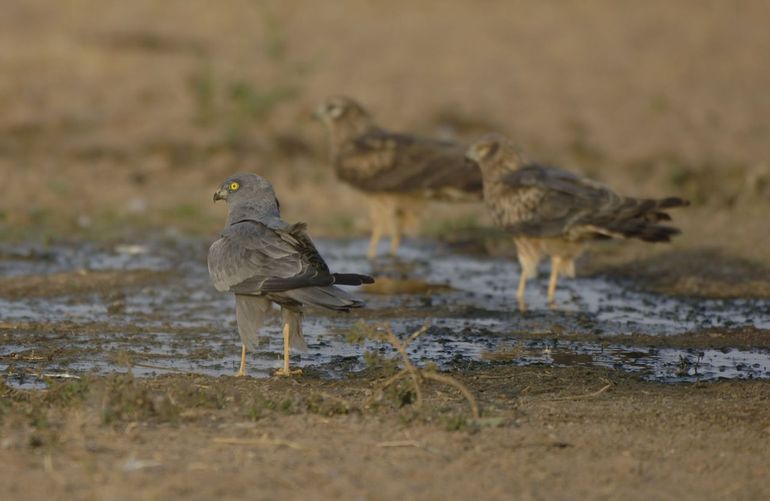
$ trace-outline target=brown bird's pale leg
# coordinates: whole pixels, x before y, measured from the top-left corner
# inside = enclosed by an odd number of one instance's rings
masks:
[[[245,345],[242,345],[241,361],[239,370],[235,375],[235,377],[244,377],[246,376],[246,372],[245,368],[246,364],[246,352],[247,350]]]
[[[370,204],[370,216],[372,227],[370,241],[367,253],[367,258],[372,259],[376,258],[379,244],[383,231],[383,219],[382,215],[383,211],[378,202],[372,201]]]
[[[558,275],[562,264],[562,258],[554,256],[552,258],[551,269],[547,297],[549,306],[554,306],[555,302],[555,293],[558,279]]]
[[[525,293],[525,289],[527,280],[527,274],[522,270],[517,291],[517,299],[520,312],[526,311]]]
[[[283,327],[284,352],[283,361],[283,367],[274,372],[274,376],[283,376],[302,375],[302,370],[300,369],[290,370],[289,366],[290,348],[289,338],[290,339],[289,323],[285,323]]]
[[[395,210],[388,214],[389,222],[390,245],[389,252],[390,256],[395,256],[400,246],[401,240],[401,234],[402,230],[401,217],[396,210]]]

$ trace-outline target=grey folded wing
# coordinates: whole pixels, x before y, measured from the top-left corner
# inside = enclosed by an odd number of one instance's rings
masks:
[[[270,301],[263,297],[247,295],[236,295],[236,317],[239,334],[242,342],[249,350],[253,350],[257,349],[259,338],[258,330],[262,325],[267,314],[270,309]]]
[[[301,287],[324,286],[333,284],[335,279],[307,235],[303,223],[289,226],[285,229],[270,228],[264,224],[254,220],[245,220],[228,227],[209,249],[208,264],[211,280],[217,290],[233,292],[237,294],[263,294],[281,292]]]
[[[337,171],[342,179],[361,189],[373,191],[406,193],[417,192],[434,197],[457,197],[470,195],[480,199],[482,187],[481,172],[477,165],[465,157],[466,146],[452,141],[443,141],[404,134],[393,133],[375,128],[346,145],[336,160]]]

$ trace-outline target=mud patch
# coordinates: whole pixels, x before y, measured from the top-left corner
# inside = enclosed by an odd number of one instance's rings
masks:
[[[310,310],[304,327],[310,350],[293,356],[293,363],[322,377],[343,378],[393,354],[390,347],[373,343],[351,344],[348,338],[358,322],[391,324],[398,333],[410,333],[427,321],[432,326],[410,353],[419,364],[457,370],[474,364],[607,367],[657,381],[701,381],[724,378],[770,378],[770,301],[763,299],[702,299],[654,294],[630,289],[627,283],[593,276],[564,281],[557,294],[558,308],[546,307],[544,279],[534,280],[528,294],[530,309],[522,313],[515,308],[514,287],[518,272],[515,261],[457,255],[446,248],[428,244],[408,245],[401,260],[382,259],[372,264],[362,258],[365,241],[319,241],[319,247],[333,269],[375,274],[385,286],[375,294],[363,294],[369,308],[345,316]],[[51,247],[33,257],[5,259],[3,267],[12,262],[17,275],[2,280],[15,291],[0,299],[0,370],[15,387],[37,387],[61,375],[105,374],[130,371],[140,377],[188,371],[215,376],[235,373],[239,352],[231,296],[217,293],[208,283],[204,242],[155,240],[141,246]],[[280,363],[281,341],[277,316],[266,322],[258,351],[249,354],[250,375],[266,378]]]
[[[8,298],[25,298],[76,295],[88,293],[112,293],[117,290],[128,289],[141,285],[163,282],[169,278],[169,273],[148,270],[92,271],[82,269],[74,272],[65,272],[48,275],[29,275],[0,279],[0,296]]]

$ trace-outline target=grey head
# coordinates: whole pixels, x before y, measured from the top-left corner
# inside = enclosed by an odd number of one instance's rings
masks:
[[[254,173],[238,173],[227,178],[220,186],[213,196],[214,203],[220,200],[226,201],[228,208],[227,226],[245,219],[267,222],[280,219],[280,206],[271,183],[264,178]]]

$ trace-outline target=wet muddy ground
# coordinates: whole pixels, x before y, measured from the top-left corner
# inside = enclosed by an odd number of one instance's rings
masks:
[[[514,260],[466,256],[435,244],[413,243],[398,260],[383,258],[373,264],[361,258],[365,241],[319,241],[319,247],[333,269],[374,274],[381,280],[361,293],[369,308],[352,314],[336,315],[318,311],[309,311],[304,326],[310,350],[294,355],[294,363],[323,377],[340,378],[366,367],[368,354],[387,358],[393,347],[372,341],[350,342],[362,321],[371,325],[389,323],[397,333],[408,334],[427,322],[431,327],[411,348],[411,356],[422,365],[435,364],[441,369],[461,369],[469,364],[606,367],[639,375],[643,379],[668,382],[739,378],[770,379],[770,299],[756,298],[711,299],[667,295],[640,290],[637,284],[621,278],[594,276],[561,281],[556,309],[546,307],[543,278],[529,282],[527,311],[518,311],[513,293],[519,270]],[[150,244],[25,247],[6,250],[0,268],[2,274],[0,300],[0,368],[8,384],[18,388],[45,388],[45,378],[131,371],[137,377],[180,372],[217,376],[232,374],[237,368],[239,353],[231,296],[217,293],[209,284],[205,262],[206,242],[157,239]],[[280,364],[281,341],[277,315],[264,327],[261,348],[248,356],[251,376],[266,377]]]
[[[139,245],[92,243],[14,246],[0,249],[0,460],[4,466],[0,485],[9,499],[169,499],[313,497],[373,499],[471,497],[507,498],[514,491],[527,500],[560,497],[567,489],[578,497],[643,499],[653,491],[665,498],[756,499],[770,496],[770,299],[755,297],[714,298],[662,293],[653,282],[594,271],[559,285],[557,309],[545,306],[545,275],[530,283],[527,312],[518,311],[513,296],[519,269],[513,259],[465,255],[433,242],[411,241],[400,259],[362,260],[365,241],[317,241],[333,269],[376,274],[380,282],[360,293],[369,308],[345,316],[309,310],[304,324],[310,350],[292,356],[305,375],[287,380],[268,376],[281,363],[278,314],[264,328],[259,351],[249,354],[249,378],[233,378],[240,356],[231,297],[210,287],[205,262],[207,243],[199,239],[153,237]],[[409,347],[409,357],[419,367],[437,369],[464,385],[481,408],[476,420],[467,401],[453,386],[425,380],[418,395],[407,379],[386,387],[400,363],[391,344],[362,336],[370,327],[388,324],[402,337],[428,323],[431,327]],[[604,257],[594,255],[590,264],[601,270]]]

